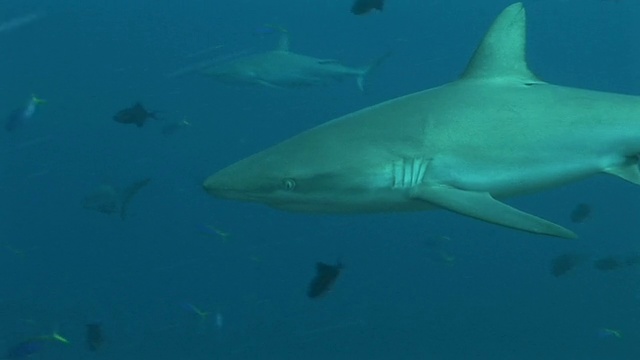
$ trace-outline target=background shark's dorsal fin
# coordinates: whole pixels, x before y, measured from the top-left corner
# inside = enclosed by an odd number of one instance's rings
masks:
[[[286,31],[281,31],[281,33],[277,48],[278,51],[284,51],[288,52],[289,50],[289,33],[285,30]]]
[[[540,81],[528,68],[526,61],[526,17],[524,8],[522,3],[515,3],[506,8],[496,19],[493,23],[475,52],[461,78],[512,78],[527,81]]]

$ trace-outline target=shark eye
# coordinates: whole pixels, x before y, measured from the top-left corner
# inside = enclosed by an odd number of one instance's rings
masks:
[[[296,185],[296,184],[295,180],[288,178],[283,180],[283,186],[285,190],[290,191],[294,189]]]

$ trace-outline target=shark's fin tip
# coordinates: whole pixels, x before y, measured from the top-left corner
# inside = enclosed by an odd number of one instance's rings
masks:
[[[414,197],[451,211],[481,220],[499,225],[532,233],[552,236],[569,239],[573,239],[577,237],[575,233],[561,226],[514,208],[493,198],[489,193],[463,190],[444,186],[423,185],[415,189]]]

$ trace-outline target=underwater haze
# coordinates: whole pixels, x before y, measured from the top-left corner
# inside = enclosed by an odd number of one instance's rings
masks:
[[[358,16],[351,13],[351,0],[208,1],[130,0],[25,0],[0,2],[0,156],[0,359],[306,359],[640,359],[640,189],[612,176],[599,176],[565,187],[510,200],[510,204],[574,230],[581,238],[569,240],[529,234],[474,220],[445,211],[358,215],[314,215],[284,212],[261,205],[216,199],[203,191],[202,181],[217,170],[310,128],[350,112],[457,79],[495,17],[515,0],[386,0],[383,9]],[[636,0],[526,0],[529,67],[543,80],[560,85],[634,95],[640,94],[640,2]],[[284,30],[290,37],[290,51],[359,68],[389,54],[366,78],[361,92],[354,76],[317,86],[295,88],[227,83],[203,74],[205,68],[275,49]],[[306,296],[318,262],[341,266],[329,292],[317,298]],[[141,122],[114,121],[115,114],[142,115]]]

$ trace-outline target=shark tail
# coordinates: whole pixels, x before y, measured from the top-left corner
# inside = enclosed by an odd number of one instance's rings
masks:
[[[391,55],[391,50],[383,55],[375,59],[367,65],[359,69],[358,74],[356,79],[358,88],[362,91],[364,91],[365,79],[374,71]]]

